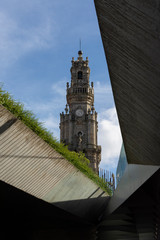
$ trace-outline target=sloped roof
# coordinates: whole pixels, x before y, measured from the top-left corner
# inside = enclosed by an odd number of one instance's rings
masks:
[[[66,202],[78,200],[76,203],[80,205],[80,200],[91,199],[96,199],[99,197],[104,198],[102,205],[106,202],[106,198],[108,195],[69,162],[61,155],[45,142],[23,123],[19,120],[11,113],[0,104],[0,180],[1,180],[25,192],[50,203]],[[76,209],[76,214],[84,217],[86,209],[94,206],[93,205],[82,204],[83,211],[77,212],[76,208],[69,209],[73,214]],[[62,208],[68,211],[68,207],[67,204],[63,204]]]

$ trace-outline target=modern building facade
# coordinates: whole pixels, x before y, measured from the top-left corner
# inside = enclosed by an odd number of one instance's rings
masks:
[[[126,155],[124,147],[124,144],[122,144],[121,150],[118,163],[116,171],[116,182],[118,186],[118,182],[119,183],[121,179],[124,174],[126,168],[128,164]]]
[[[80,152],[84,152],[86,157],[90,160],[90,166],[97,174],[99,170],[99,164],[101,160],[101,146],[97,146],[97,134],[98,130],[97,113],[94,107],[94,91],[93,82],[90,83],[89,79],[90,75],[90,69],[88,63],[88,57],[86,57],[86,60],[83,60],[82,51],[79,51],[77,60],[72,59],[72,65],[70,70],[71,72],[71,84],[67,83],[67,93],[66,97],[67,101],[65,112],[60,113],[60,141],[69,146],[69,150]]]
[[[125,153],[122,150],[117,169],[118,178],[118,185],[113,196],[107,205],[106,214],[99,230],[98,240],[106,239],[119,240],[131,239],[138,240],[160,240],[160,133],[160,72],[160,0],[144,1],[128,0],[124,1],[114,0],[94,0],[103,44],[107,60],[111,83],[123,140]]]

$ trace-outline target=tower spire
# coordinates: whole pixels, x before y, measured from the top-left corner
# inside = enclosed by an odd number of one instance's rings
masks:
[[[79,49],[81,52],[81,37],[79,43],[80,47]]]

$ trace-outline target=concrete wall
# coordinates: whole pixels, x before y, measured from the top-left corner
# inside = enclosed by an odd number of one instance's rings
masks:
[[[86,217],[86,212],[94,210],[96,202],[100,200],[99,210],[95,211],[95,216],[99,215],[102,206],[106,205],[106,199],[107,195],[94,183],[46,143],[12,114],[1,105],[0,106],[0,180],[38,198],[53,204],[63,203],[60,207],[82,217]],[[74,208],[70,208],[70,202],[74,202]],[[87,204],[86,199],[95,199]]]
[[[95,0],[95,4],[101,33],[104,49],[106,54],[113,91],[115,101],[127,157],[129,163],[145,164],[156,165],[160,165],[160,98],[160,6],[160,0],[145,0],[140,1],[136,0]]]

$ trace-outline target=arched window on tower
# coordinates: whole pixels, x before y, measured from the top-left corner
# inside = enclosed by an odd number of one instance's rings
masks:
[[[79,71],[78,74],[78,79],[82,79],[83,75],[82,71]]]

